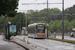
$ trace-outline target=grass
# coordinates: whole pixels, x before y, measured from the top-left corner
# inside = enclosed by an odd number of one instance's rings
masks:
[[[23,39],[23,42],[25,42],[25,36]]]
[[[25,36],[22,41],[20,38],[20,41],[27,42],[25,40]]]
[[[5,38],[4,36],[4,40],[8,40]]]
[[[30,43],[27,39],[27,44],[31,44]]]
[[[65,42],[71,43],[75,44],[75,40],[70,40],[64,39],[52,38],[45,38],[48,39],[55,40]]]

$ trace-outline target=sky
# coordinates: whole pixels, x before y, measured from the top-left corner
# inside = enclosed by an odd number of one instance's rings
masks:
[[[47,8],[47,4],[43,4],[37,5],[39,4],[34,5],[30,4],[32,5],[21,5],[24,3],[47,3],[47,0],[19,0],[18,12],[26,12],[28,10],[32,10],[30,9],[35,10],[41,10],[45,8]],[[71,7],[71,6],[75,5],[75,0],[64,0],[64,9]],[[48,7],[49,8],[60,8],[58,9],[62,10],[62,4],[49,4]],[[62,0],[48,0],[48,3],[58,3],[62,3]]]

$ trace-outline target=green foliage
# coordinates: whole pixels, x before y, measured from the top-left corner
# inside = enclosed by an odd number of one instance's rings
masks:
[[[65,32],[69,30],[68,28],[69,26],[69,20],[64,20],[64,30]]]
[[[0,16],[3,15],[5,16],[6,15],[10,17],[14,17],[16,15],[17,11],[14,10],[19,8],[17,8],[18,5],[18,1],[20,0],[0,0]]]
[[[62,20],[56,20],[56,21],[51,20],[51,22],[49,23],[49,27],[48,27],[50,31],[55,32],[55,31],[62,31]],[[75,20],[73,20],[70,23],[69,20],[64,20],[64,30],[66,33],[67,31],[72,31],[73,26],[75,26],[75,24],[74,24]],[[74,28],[75,28],[75,27]]]
[[[71,20],[75,19],[75,15],[71,15],[73,14],[75,14],[75,5],[73,5],[73,6],[66,9],[65,9],[64,13],[66,14],[70,14],[70,15],[66,15],[67,18],[66,19],[70,21],[73,21]]]
[[[31,17],[31,20],[34,21],[38,21],[36,20],[41,21],[42,20],[47,21],[47,10],[46,8],[44,9],[39,11],[29,10],[28,10],[26,14],[27,14],[27,17]],[[56,19],[61,20],[63,18],[61,16],[57,16],[53,15],[54,14],[61,13],[61,11],[57,8],[52,8],[50,9],[49,7],[48,12],[48,22],[52,21],[50,20],[55,20],[55,17],[57,18]],[[35,19],[33,19],[34,16]],[[44,18],[45,16],[46,18]],[[40,17],[41,17],[41,18],[40,19]]]
[[[35,23],[34,21],[31,21],[30,24]]]
[[[12,24],[16,24],[17,26],[17,30],[20,30],[20,25],[22,29],[22,27],[26,27],[26,18],[25,13],[19,13],[21,12],[17,13],[15,17],[11,18],[13,17],[9,17],[9,22],[10,20]]]
[[[54,21],[50,20],[52,21],[49,23],[49,30],[53,32],[56,31],[62,31],[62,26],[61,25],[62,21],[58,20]]]

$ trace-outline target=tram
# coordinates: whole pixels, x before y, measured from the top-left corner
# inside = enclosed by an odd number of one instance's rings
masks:
[[[28,27],[28,37],[39,38],[45,38],[45,23],[32,23],[34,24],[29,24]]]

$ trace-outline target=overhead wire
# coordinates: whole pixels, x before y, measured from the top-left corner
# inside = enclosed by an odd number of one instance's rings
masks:
[[[38,0],[34,0],[36,1],[33,1],[33,3],[37,1]]]
[[[30,3],[33,3],[37,1],[37,0],[33,1]],[[29,5],[27,5],[26,9],[27,9]],[[30,6],[29,8],[31,8]]]
[[[40,7],[40,9],[41,7],[41,6],[45,5],[43,4],[40,6],[39,5],[38,3],[34,8],[35,10]],[[27,10],[29,8],[27,7],[32,8],[28,6],[30,5],[27,5],[25,9]],[[34,3],[38,1],[39,0],[34,0],[36,1],[31,1]],[[47,0],[43,2],[42,3],[46,3]],[[59,2],[58,0],[57,2]],[[50,5],[49,4],[49,6],[50,6]]]
[[[26,6],[25,10],[22,11],[27,11],[29,5],[26,5]],[[34,2],[38,1],[36,0],[37,1],[32,1]],[[31,1],[30,0],[30,2],[31,2]]]
[[[61,1],[61,0],[56,1],[58,2],[54,2],[57,3]],[[49,6],[53,5],[55,4],[49,4]],[[61,5],[61,4],[60,3],[60,5]]]
[[[33,8],[36,9],[39,5],[39,4],[35,7]],[[38,1],[39,0],[36,0],[32,2],[34,2],[34,3]],[[29,5],[26,5],[28,6],[24,9],[27,9]],[[40,6],[41,7],[43,4]],[[45,0],[44,2],[46,2]],[[29,8],[31,8],[30,6]]]
[[[39,5],[39,4],[34,8],[36,9]],[[41,3],[47,2],[45,1]],[[43,4],[40,6],[41,7]]]
[[[38,6],[38,5],[34,8],[35,10]],[[32,3],[34,3],[38,0],[36,0]]]

